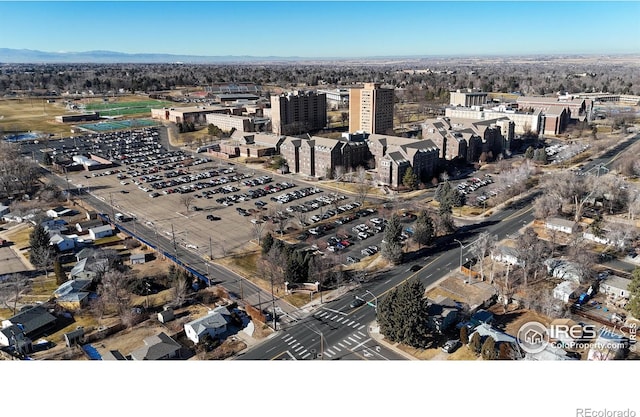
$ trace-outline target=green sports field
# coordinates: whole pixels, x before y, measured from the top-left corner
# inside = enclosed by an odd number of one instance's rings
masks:
[[[150,115],[151,109],[156,108],[169,107],[176,104],[171,102],[155,100],[146,100],[142,101],[130,101],[108,102],[100,102],[88,103],[84,106],[86,111],[97,111],[102,116],[139,115],[138,114]]]

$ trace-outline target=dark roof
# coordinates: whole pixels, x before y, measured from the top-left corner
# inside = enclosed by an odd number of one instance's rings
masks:
[[[55,322],[56,318],[52,315],[44,308],[41,306],[37,306],[19,313],[8,320],[12,323],[16,325],[20,324],[24,330],[25,334],[29,334],[45,327]]]

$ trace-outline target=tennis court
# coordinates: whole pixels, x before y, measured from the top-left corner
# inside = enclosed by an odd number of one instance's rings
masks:
[[[93,132],[98,133],[110,131],[137,128],[149,127],[158,125],[158,123],[154,121],[145,119],[132,119],[130,120],[114,120],[106,121],[95,123],[78,125],[79,128]]]

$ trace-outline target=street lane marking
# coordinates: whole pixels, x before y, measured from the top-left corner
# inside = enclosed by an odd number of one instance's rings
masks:
[[[326,310],[330,312],[339,314],[347,316],[346,315],[348,314],[337,310],[335,310],[328,308],[323,308]]]
[[[275,346],[271,348],[266,351],[265,353],[267,353],[277,348],[277,346]]]
[[[372,340],[373,339],[369,338],[368,339],[360,343],[352,348],[352,350],[356,349],[361,346]]]
[[[358,330],[362,330],[365,326],[366,328],[366,325],[360,325],[362,326],[358,327]]]
[[[387,283],[391,282],[391,279],[388,280],[383,283],[385,284],[389,284]]]

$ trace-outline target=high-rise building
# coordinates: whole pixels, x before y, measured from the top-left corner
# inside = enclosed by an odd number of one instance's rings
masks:
[[[271,109],[272,129],[273,133],[280,135],[296,135],[307,132],[322,129],[326,126],[327,118],[327,109],[326,94],[320,94],[310,91],[298,91],[296,92],[283,94],[275,96],[271,96]]]
[[[365,83],[363,88],[354,88],[350,89],[349,105],[349,132],[363,131],[367,133],[386,134],[393,128],[394,102],[395,99],[394,90],[390,88],[381,88],[380,83]]]

